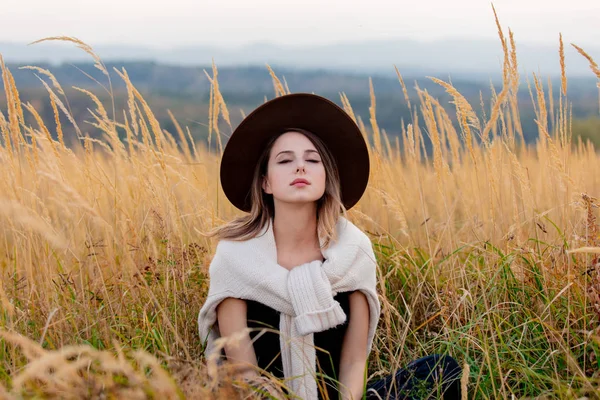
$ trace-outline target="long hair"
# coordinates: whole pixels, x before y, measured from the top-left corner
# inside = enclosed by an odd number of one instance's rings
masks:
[[[249,214],[235,219],[219,227],[208,233],[210,237],[215,236],[219,239],[242,241],[251,239],[257,236],[272,219],[275,214],[273,196],[264,192],[262,188],[262,181],[266,177],[268,163],[273,145],[279,136],[287,132],[297,132],[302,134],[310,140],[320,155],[326,174],[325,190],[323,196],[317,200],[317,232],[325,247],[337,238],[335,228],[340,214],[346,215],[346,210],[341,199],[341,188],[338,168],[333,156],[325,144],[317,135],[302,129],[290,128],[271,138],[258,160],[254,173],[250,191],[251,201],[251,209]]]

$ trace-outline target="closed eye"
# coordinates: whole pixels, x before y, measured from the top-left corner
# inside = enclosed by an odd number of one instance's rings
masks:
[[[291,160],[287,159],[289,160],[281,160],[276,163],[278,164],[285,164],[291,162]],[[307,162],[314,163],[319,163],[322,161],[313,159],[311,160],[306,160]]]

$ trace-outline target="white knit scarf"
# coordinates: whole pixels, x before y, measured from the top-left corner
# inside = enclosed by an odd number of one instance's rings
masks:
[[[380,313],[380,305],[376,291],[376,262],[371,242],[365,234],[347,219],[340,217],[336,226],[337,239],[322,251],[325,261],[312,261],[289,270],[277,264],[277,251],[271,223],[255,238],[245,241],[220,241],[209,269],[210,283],[209,292],[198,318],[200,337],[207,340],[206,354],[210,355],[215,350],[214,341],[220,336],[216,320],[216,309],[219,303],[229,297],[257,301],[280,312],[280,345],[284,375],[292,392],[303,399],[318,399],[315,376],[316,362],[313,334],[332,328],[346,321],[346,316],[339,303],[332,298],[339,292],[360,291],[366,295],[370,313],[367,354],[370,353],[375,331]]]

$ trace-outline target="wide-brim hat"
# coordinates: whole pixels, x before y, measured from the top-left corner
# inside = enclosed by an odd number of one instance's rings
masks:
[[[331,101],[318,95],[303,93],[295,93],[278,97],[263,104],[250,113],[238,126],[229,138],[222,156],[220,174],[222,188],[229,201],[240,210],[248,212],[251,208],[251,188],[254,172],[261,154],[268,143],[274,136],[295,128],[306,130],[318,136],[325,144],[332,154],[339,170],[342,202],[347,210],[352,208],[362,196],[367,186],[370,171],[369,156],[367,145],[358,126],[344,110]]]

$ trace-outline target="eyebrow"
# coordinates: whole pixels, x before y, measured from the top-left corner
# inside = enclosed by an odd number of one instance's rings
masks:
[[[286,151],[282,151],[277,154],[276,157],[282,154],[293,154],[294,152],[290,150],[284,150]],[[308,153],[314,153],[319,154],[318,151],[311,149],[307,149],[309,150],[305,150],[305,154]]]

